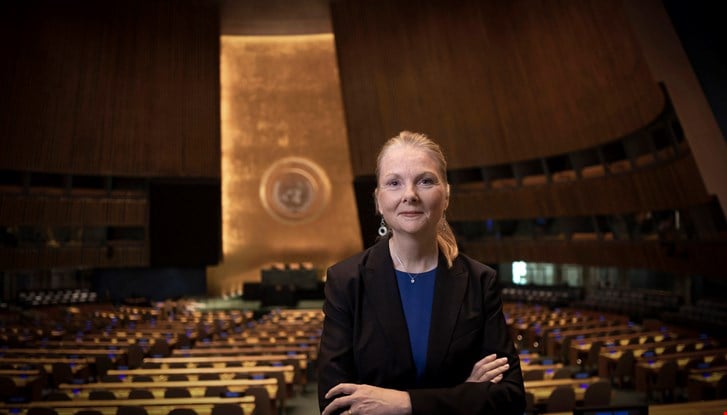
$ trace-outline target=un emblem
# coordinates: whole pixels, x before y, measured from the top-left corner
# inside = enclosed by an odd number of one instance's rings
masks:
[[[287,157],[277,161],[266,170],[261,180],[260,189],[260,196],[263,206],[270,215],[283,223],[294,224],[309,222],[319,216],[328,203],[330,195],[330,182],[322,168],[309,159],[298,157]]]

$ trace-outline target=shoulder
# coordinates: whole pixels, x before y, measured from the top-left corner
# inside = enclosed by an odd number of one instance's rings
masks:
[[[453,263],[453,269],[460,268],[460,267],[465,270],[471,275],[476,276],[480,276],[492,278],[495,278],[497,274],[494,269],[464,254],[460,253],[455,259]]]
[[[328,276],[349,275],[358,275],[361,268],[376,268],[382,266],[388,255],[388,245],[383,239],[370,247],[331,266],[328,270]]]

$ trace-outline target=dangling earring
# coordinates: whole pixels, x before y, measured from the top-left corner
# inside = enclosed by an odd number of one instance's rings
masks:
[[[382,217],[378,231],[379,236],[386,236],[389,231],[389,230],[386,225],[384,218]]]
[[[444,213],[441,222],[441,231],[444,232],[446,231],[446,216]]]

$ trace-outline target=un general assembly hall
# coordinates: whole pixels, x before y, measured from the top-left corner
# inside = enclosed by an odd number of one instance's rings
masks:
[[[549,414],[709,415],[727,412],[727,75],[724,20],[713,4],[672,0],[369,0],[9,0],[0,9],[0,414],[55,415]],[[409,302],[425,269],[413,271],[399,247],[446,230],[453,234],[454,264],[433,237],[432,294],[421,309]],[[503,346],[475,351],[470,378],[432,375],[433,356],[477,334],[486,346],[496,330]],[[387,163],[386,142],[409,133],[438,143],[446,164],[422,148],[399,147],[424,156],[425,162]],[[473,275],[459,297],[440,294],[452,269],[465,262],[482,268],[492,283],[483,289]],[[331,379],[354,384],[381,400],[406,397],[403,411],[369,405],[368,395],[348,389],[335,398],[320,387]],[[405,220],[421,220],[423,233],[389,219],[386,202],[425,209],[441,202],[444,210],[438,217],[407,210]],[[484,351],[508,358],[509,366],[482,368],[491,375],[473,379]],[[462,389],[485,404],[453,411],[458,399],[423,400],[422,396],[453,397]],[[413,385],[371,379],[402,364]],[[393,201],[391,187],[400,183],[379,176],[399,168],[404,196]],[[370,273],[370,266],[386,239],[383,273]],[[434,180],[417,177],[409,188],[407,175],[430,167]],[[382,344],[378,362],[364,359],[367,348]],[[421,341],[415,335],[415,320],[425,331]],[[451,324],[455,328],[443,337],[438,329]]]

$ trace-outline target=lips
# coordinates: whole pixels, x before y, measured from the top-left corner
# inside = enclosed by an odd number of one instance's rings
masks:
[[[415,217],[423,214],[423,212],[413,211],[408,211],[406,212],[402,212],[399,214],[400,216],[409,217]]]

